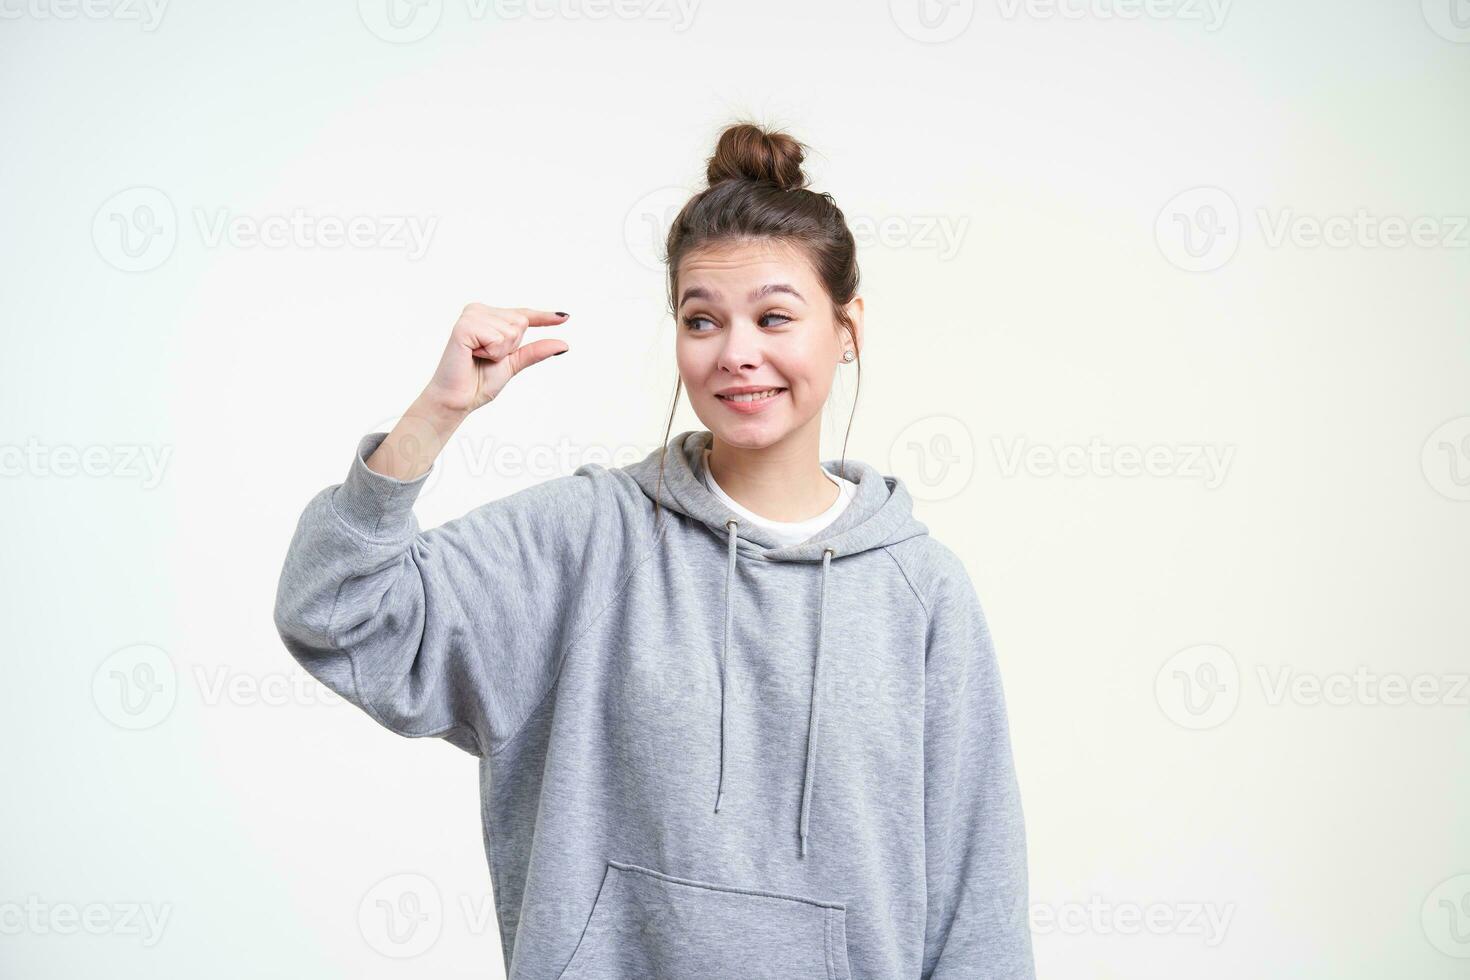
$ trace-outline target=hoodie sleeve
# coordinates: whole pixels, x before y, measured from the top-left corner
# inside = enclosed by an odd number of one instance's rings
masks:
[[[485,755],[516,733],[552,686],[562,655],[606,595],[621,561],[606,469],[592,464],[493,501],[430,530],[421,532],[412,507],[430,472],[406,482],[369,470],[365,461],[388,435],[379,431],[361,438],[345,482],[322,489],[309,501],[296,526],[278,582],[273,619],[286,648],[312,675],[393,732],[410,737],[438,736],[474,755]]]
[[[974,587],[957,557],[949,556],[946,573],[931,597],[926,666],[925,731],[925,820],[928,905],[922,977],[926,980],[1034,980],[1026,846],[1022,808],[1013,761],[1004,695],[991,633]]]

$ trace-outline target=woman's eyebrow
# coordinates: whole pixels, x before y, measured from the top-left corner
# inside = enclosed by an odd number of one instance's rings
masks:
[[[749,300],[753,302],[767,295],[777,292],[783,292],[788,293],[805,303],[804,297],[791,285],[784,283],[771,283],[761,287],[750,294]]]
[[[748,302],[753,302],[772,293],[781,292],[789,293],[805,303],[805,299],[801,293],[792,286],[785,283],[770,283],[753,290],[748,297]],[[723,296],[719,292],[696,286],[688,288],[680,299],[680,308],[691,299],[702,299],[714,302],[722,300]]]

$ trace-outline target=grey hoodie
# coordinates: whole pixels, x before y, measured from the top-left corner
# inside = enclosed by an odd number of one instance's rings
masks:
[[[805,543],[780,548],[762,527],[743,524],[704,486],[702,453],[711,433],[686,431],[636,464],[612,469],[592,464],[493,501],[425,532],[411,508],[429,474],[404,482],[376,473],[364,464],[387,433],[363,436],[344,482],[319,491],[296,526],[278,585],[274,620],[287,649],[315,677],[400,735],[440,737],[479,758],[484,837],[509,980],[613,980],[825,977],[829,980],[1033,978],[1024,827],[1000,674],[987,622],[963,563],[915,520],[904,483],[861,462],[845,462],[857,495],[834,523]]]

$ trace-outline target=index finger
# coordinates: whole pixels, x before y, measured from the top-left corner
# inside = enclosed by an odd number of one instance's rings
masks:
[[[545,311],[527,308],[515,308],[515,312],[519,313],[527,318],[528,326],[549,326],[563,324],[570,315],[566,313]]]

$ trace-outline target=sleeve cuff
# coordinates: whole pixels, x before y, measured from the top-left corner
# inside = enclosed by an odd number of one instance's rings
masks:
[[[437,463],[414,480],[404,481],[377,472],[367,467],[366,460],[388,436],[388,432],[375,432],[361,437],[347,477],[333,492],[333,505],[344,521],[363,534],[376,537],[387,537],[416,529],[413,505]]]

